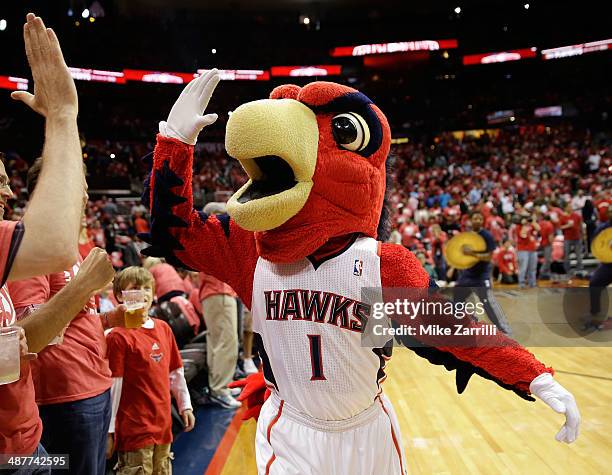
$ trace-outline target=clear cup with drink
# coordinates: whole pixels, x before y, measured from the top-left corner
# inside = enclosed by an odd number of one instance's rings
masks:
[[[123,303],[126,307],[125,318],[125,327],[133,329],[142,327],[142,311],[145,307],[145,294],[144,290],[136,289],[134,290],[126,290],[122,291],[122,295]]]
[[[0,385],[8,384],[17,381],[20,377],[20,327],[10,326],[8,327],[0,327]]]

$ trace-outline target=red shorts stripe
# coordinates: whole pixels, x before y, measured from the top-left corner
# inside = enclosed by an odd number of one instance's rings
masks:
[[[265,475],[269,475],[270,468],[275,459],[275,456],[274,453],[268,462],[266,466],[266,470]]]
[[[278,421],[281,416],[284,403],[284,400],[281,400],[277,414],[271,422],[267,430],[267,440],[270,444],[271,429]]]
[[[398,441],[396,437],[391,418],[381,399],[379,398],[378,398],[382,408],[389,419],[390,423],[391,433],[393,442],[395,446],[396,451],[398,455],[400,462],[401,473],[404,474],[403,462],[401,454],[401,451],[399,447]]]
[[[281,416],[284,403],[284,400],[281,400],[278,411],[276,415],[272,420],[269,425],[267,431],[267,441],[271,444],[270,440],[271,436],[271,431],[272,427],[276,424]],[[274,453],[273,453],[266,466],[266,470],[265,475],[269,475],[270,468],[276,457]]]

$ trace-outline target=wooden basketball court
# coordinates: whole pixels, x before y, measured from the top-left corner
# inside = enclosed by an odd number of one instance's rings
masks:
[[[396,348],[388,367],[388,376],[383,388],[393,403],[400,422],[409,474],[572,474],[601,474],[610,472],[612,453],[612,347],[594,346],[593,342],[581,346],[574,335],[564,334],[572,346],[542,347],[529,348],[539,359],[556,370],[556,379],[576,396],[582,418],[581,432],[577,442],[571,445],[562,444],[553,439],[564,420],[564,416],[556,413],[540,401],[528,402],[488,381],[474,375],[463,395],[456,394],[454,375],[441,367],[432,365],[404,348]],[[237,414],[218,450],[206,474],[240,475],[256,474],[254,447],[255,424],[253,420],[239,426]],[[510,292],[498,298],[510,321],[530,321],[524,315],[533,315],[537,300],[537,294]],[[600,332],[600,338],[612,339],[612,332]],[[546,332],[548,327],[540,325],[537,331]]]

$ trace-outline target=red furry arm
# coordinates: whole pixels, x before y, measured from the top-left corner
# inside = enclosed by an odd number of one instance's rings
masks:
[[[492,380],[504,387],[512,390],[523,397],[528,398],[529,393],[529,385],[534,378],[545,372],[553,373],[552,368],[548,368],[536,359],[534,355],[504,334],[499,333],[495,335],[478,336],[473,341],[477,344],[473,347],[459,346],[428,345],[420,336],[401,338],[402,343],[421,356],[436,364],[443,364],[448,370],[457,369],[457,385],[459,392],[463,391],[471,375],[475,373]],[[383,289],[414,287],[424,288],[429,286],[429,277],[413,254],[402,246],[394,244],[382,244],[381,255],[381,278]],[[464,318],[460,323],[465,327],[478,327],[483,325]],[[385,292],[387,298],[391,292]]]
[[[149,180],[150,190],[143,201],[150,201],[151,217],[151,232],[147,240],[153,245],[143,252],[148,255],[163,257],[171,264],[205,272],[230,285],[237,293],[246,305],[250,306],[254,271],[258,258],[253,233],[242,229],[226,215],[210,216],[193,209],[192,184],[193,147],[174,139],[158,135],[157,142],[153,157],[153,168]]]

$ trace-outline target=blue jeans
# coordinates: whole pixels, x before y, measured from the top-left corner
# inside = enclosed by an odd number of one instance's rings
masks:
[[[578,271],[583,271],[582,254],[582,239],[576,240],[564,240],[564,265],[566,273],[569,274],[571,270],[570,259],[570,254],[573,249],[576,256],[577,266]]]
[[[536,286],[537,254],[535,251],[518,251],[519,282],[519,286],[524,287],[526,278],[527,276],[528,284],[531,288]]]
[[[41,467],[39,468],[28,468],[18,469],[14,471],[8,472],[8,473],[2,470],[0,472],[4,473],[7,475],[51,475],[51,470],[47,467]],[[37,457],[47,457],[48,453],[40,442],[36,449],[30,456]]]
[[[542,266],[540,270],[540,277],[542,278],[545,276],[549,278],[551,273],[552,253],[552,245],[548,245],[543,248],[543,258],[544,258]]]
[[[38,406],[43,425],[42,443],[50,454],[69,454],[70,471],[52,471],[60,475],[74,474],[105,475],[107,434],[109,426],[111,413],[110,389],[99,395],[78,401],[56,404]]]

